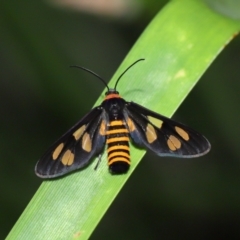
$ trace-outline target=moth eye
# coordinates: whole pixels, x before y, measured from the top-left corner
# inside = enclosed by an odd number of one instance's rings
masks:
[[[175,129],[178,134],[185,140],[188,141],[189,139],[189,135],[186,131],[181,128],[176,126]]]
[[[58,158],[64,146],[64,143],[60,143],[56,148],[53,153],[52,155],[52,159],[55,160]]]
[[[154,142],[157,138],[157,136],[156,132],[154,128],[151,124],[148,124],[146,130],[145,134],[146,134],[147,141],[150,143]]]
[[[90,152],[92,148],[92,142],[90,138],[90,135],[87,133],[86,132],[83,136],[82,141],[82,149],[88,152]]]
[[[61,161],[63,164],[63,165],[67,165],[69,166],[73,164],[74,158],[74,154],[69,150],[67,150],[63,155]]]
[[[170,135],[167,141],[168,146],[170,150],[175,151],[176,151],[176,150],[181,148],[181,143],[175,136],[171,135]]]
[[[155,118],[151,116],[147,116],[148,120],[153,124],[160,129],[161,129],[163,122],[162,120]]]
[[[75,140],[79,140],[86,128],[86,125],[81,126],[78,130],[76,130],[73,134],[73,135],[75,139]]]

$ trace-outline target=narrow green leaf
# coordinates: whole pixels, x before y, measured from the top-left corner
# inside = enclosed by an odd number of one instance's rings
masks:
[[[110,86],[114,86],[116,79],[131,63],[140,58],[145,58],[146,60],[135,65],[121,80],[118,86],[118,90],[126,100],[134,101],[167,116],[171,116],[214,59],[239,30],[240,23],[215,13],[200,1],[195,0],[183,0],[179,1],[172,1],[159,13],[142,34],[110,82]],[[131,157],[132,161],[131,170],[125,175],[113,176],[108,173],[105,153],[97,171],[93,171],[96,161],[86,169],[56,180],[44,181],[26,209],[10,233],[7,239],[65,239],[88,239],[94,229],[107,209],[146,151],[136,149],[131,145]],[[101,97],[97,103],[102,102]]]

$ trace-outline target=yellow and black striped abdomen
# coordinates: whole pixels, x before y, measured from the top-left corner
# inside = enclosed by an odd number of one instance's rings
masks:
[[[106,133],[107,140],[106,141],[108,148],[107,150],[108,154],[108,161],[109,169],[112,174],[119,174],[126,173],[128,170],[130,166],[130,162],[129,143],[129,132],[125,124],[122,120],[114,120],[109,123],[107,132]]]

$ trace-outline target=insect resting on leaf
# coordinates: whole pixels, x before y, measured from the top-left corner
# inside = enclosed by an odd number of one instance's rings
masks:
[[[145,59],[139,59],[132,64],[119,76],[113,89],[109,88],[106,82],[100,76],[88,69],[78,66],[73,66],[84,70],[92,74],[101,80],[105,85],[107,89],[104,99],[100,106],[94,108],[49,148],[36,164],[35,171],[37,175],[42,178],[52,178],[60,176],[77,169],[85,168],[95,156],[100,155],[104,150],[105,145],[107,145],[108,163],[110,173],[115,174],[122,174],[127,172],[130,166],[130,153],[129,144],[130,138],[137,147],[144,147],[151,150],[159,156],[167,156],[185,158],[199,157],[207,153],[210,149],[210,144],[206,138],[194,130],[180,123],[156,113],[133,102],[127,102],[121,97],[116,89],[119,81],[124,74],[134,65],[138,62]]]

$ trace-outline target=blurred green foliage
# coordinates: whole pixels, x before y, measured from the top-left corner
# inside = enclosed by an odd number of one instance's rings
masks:
[[[88,74],[68,68],[69,65],[83,65],[95,71],[108,80],[151,17],[147,14],[129,22],[86,14],[54,7],[43,2],[25,0],[0,3],[0,31],[1,35],[0,52],[1,69],[0,90],[0,174],[1,182],[0,239],[4,239],[24,209],[42,181],[35,176],[33,169],[38,158],[49,145],[91,108],[103,87],[99,82],[94,80]],[[90,239],[234,239],[240,239],[240,156],[238,145],[240,130],[238,123],[240,113],[238,104],[240,100],[239,90],[240,86],[240,41],[238,36],[225,49],[210,67],[201,80],[181,106],[174,118],[197,129],[209,138],[213,148],[209,155],[198,159],[179,161],[179,159],[159,158],[152,154],[148,153],[110,208]]]

